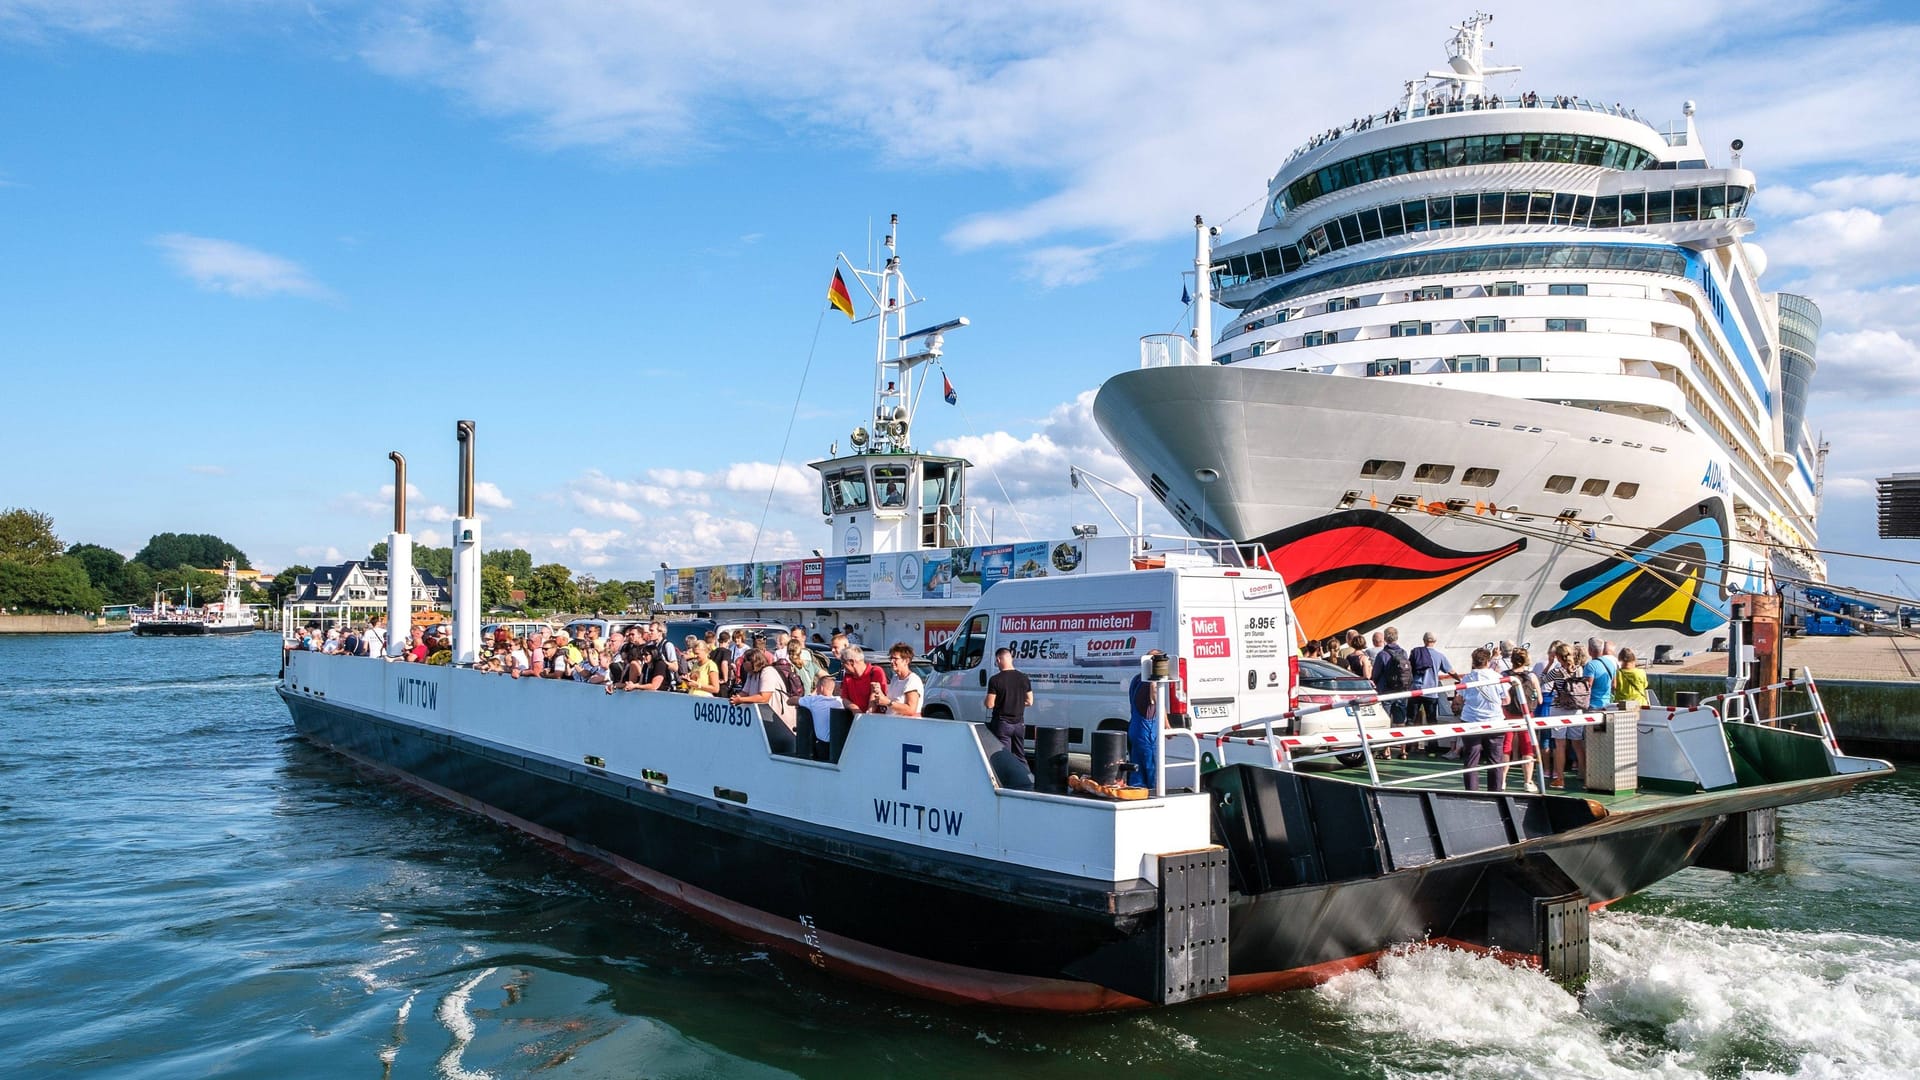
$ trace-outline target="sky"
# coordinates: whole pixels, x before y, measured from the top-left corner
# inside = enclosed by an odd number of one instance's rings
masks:
[[[605,579],[641,577],[654,567],[797,554],[828,545],[809,462],[864,419],[871,398],[871,327],[823,313],[837,253],[862,264],[896,212],[906,273],[929,323],[964,314],[972,325],[948,336],[946,362],[960,405],[923,401],[915,442],[976,462],[971,491],[1005,539],[1058,535],[1105,512],[1065,483],[1070,463],[1139,491],[1089,414],[1100,380],[1137,364],[1139,336],[1179,329],[1196,212],[1234,238],[1255,228],[1267,181],[1293,147],[1327,126],[1395,104],[1402,81],[1444,64],[1448,24],[1469,13],[1413,3],[1302,6],[1224,0],[1200,9],[1150,2],[787,5],[541,0],[122,0],[0,0],[0,374],[6,387],[0,503],[50,512],[63,539],[134,552],[156,531],[217,533],[268,569],[360,556],[390,528],[391,449],[409,458],[415,542],[444,543],[455,497],[455,420],[475,419],[484,539]],[[1920,20],[1897,4],[1624,0],[1601,9],[1537,4],[1494,9],[1491,62],[1525,67],[1495,86],[1621,102],[1662,123],[1692,99],[1708,146],[1744,139],[1768,287],[1811,295],[1825,314],[1810,421],[1831,442],[1821,544],[1837,551],[1920,559],[1920,544],[1875,539],[1873,478],[1920,464],[1920,123]],[[1835,581],[1904,594],[1899,564],[1832,558]]]

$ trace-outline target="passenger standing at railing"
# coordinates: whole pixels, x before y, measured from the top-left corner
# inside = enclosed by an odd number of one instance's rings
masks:
[[[1498,685],[1500,677],[1492,668],[1492,651],[1483,647],[1475,649],[1472,655],[1472,668],[1460,681],[1455,697],[1455,708],[1463,725],[1497,724],[1502,718],[1502,688]],[[1506,759],[1503,748],[1504,732],[1470,731],[1462,736],[1464,765],[1468,771],[1463,774],[1465,790],[1480,791],[1481,775],[1480,766],[1503,763]],[[1488,771],[1488,788],[1495,792],[1504,790],[1504,768]]]
[[[1637,656],[1630,648],[1622,648],[1619,652],[1620,669],[1616,687],[1618,704],[1645,707],[1649,704],[1648,691],[1648,678],[1645,672],[1638,667]]]
[[[1530,665],[1530,656],[1525,648],[1514,648],[1509,655],[1508,677],[1514,680],[1509,686],[1505,712],[1507,718],[1516,720],[1530,718],[1541,714],[1543,697],[1538,679]],[[1504,738],[1505,758],[1521,764],[1523,769],[1523,789],[1534,792],[1535,743],[1529,728],[1506,734]],[[1507,770],[1501,770],[1503,778]]]
[[[1131,768],[1130,783],[1138,788],[1152,786],[1159,756],[1159,727],[1156,700],[1152,684],[1137,674],[1131,680],[1128,690],[1129,714],[1128,739]],[[1166,655],[1156,648],[1147,655],[1156,658]]]

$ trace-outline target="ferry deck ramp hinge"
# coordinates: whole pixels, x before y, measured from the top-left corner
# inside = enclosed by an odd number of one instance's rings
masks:
[[[1161,949],[1162,971],[1155,1004],[1171,1004],[1226,992],[1228,988],[1228,937],[1229,895],[1227,851],[1222,847],[1159,855]]]
[[[1776,842],[1778,807],[1762,807],[1731,814],[1702,850],[1694,865],[1698,867],[1734,873],[1746,873],[1773,870],[1776,864]]]

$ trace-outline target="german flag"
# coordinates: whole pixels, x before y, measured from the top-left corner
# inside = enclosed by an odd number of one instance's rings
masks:
[[[851,297],[840,271],[836,267],[829,290],[828,299],[831,307],[842,312],[851,320],[855,318],[855,314]]]

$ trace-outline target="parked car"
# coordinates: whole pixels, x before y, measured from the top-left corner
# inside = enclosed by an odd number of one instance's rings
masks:
[[[1373,683],[1336,664],[1322,660],[1304,657],[1297,659],[1293,698],[1294,707],[1329,704],[1374,696],[1377,692]],[[1355,707],[1360,719],[1369,728],[1386,727],[1391,720],[1386,712],[1378,703]],[[1365,751],[1355,751],[1339,755],[1338,762],[1344,766],[1355,767],[1365,764]],[[1330,712],[1320,714],[1322,730],[1332,730],[1334,725],[1325,721],[1337,716],[1342,727],[1352,726],[1343,713]]]

